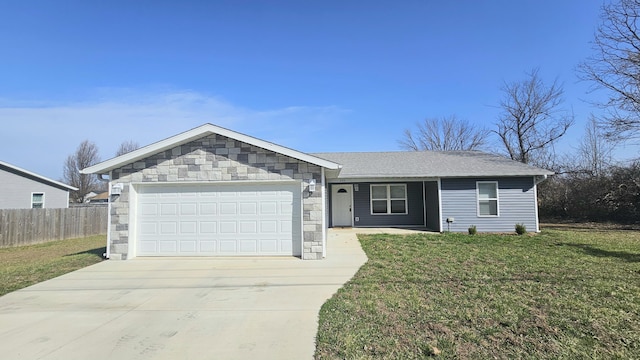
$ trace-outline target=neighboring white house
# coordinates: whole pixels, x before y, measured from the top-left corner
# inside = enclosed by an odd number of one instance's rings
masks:
[[[0,209],[54,208],[67,208],[69,205],[69,191],[79,190],[76,188],[31,172],[5,162],[0,161]]]

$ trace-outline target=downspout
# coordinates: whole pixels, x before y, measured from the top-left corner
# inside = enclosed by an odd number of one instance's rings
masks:
[[[111,233],[111,210],[112,206],[111,195],[111,171],[109,174],[109,179],[102,178],[104,174],[98,174],[97,176],[100,181],[108,183],[108,203],[107,226],[107,240],[106,251],[103,255],[103,258],[108,259],[110,258]]]

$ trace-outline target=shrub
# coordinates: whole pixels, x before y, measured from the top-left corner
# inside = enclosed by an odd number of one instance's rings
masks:
[[[470,235],[475,235],[477,233],[477,229],[475,225],[471,225],[468,229],[469,236]]]
[[[520,223],[515,225],[515,230],[518,235],[522,235],[526,233],[527,232],[526,227],[524,224]]]

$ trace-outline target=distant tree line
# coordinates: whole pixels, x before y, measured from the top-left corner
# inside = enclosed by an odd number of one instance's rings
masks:
[[[532,69],[523,80],[504,83],[501,89],[503,96],[499,103],[501,112],[492,129],[481,128],[454,116],[442,118],[429,118],[417,124],[415,129],[406,129],[398,144],[405,149],[418,151],[482,150],[501,154],[514,160],[551,170],[557,174],[540,184],[538,190],[540,217],[582,221],[612,221],[626,223],[640,223],[640,156],[625,164],[617,163],[612,155],[615,148],[621,144],[640,138],[640,19],[640,0],[618,0],[605,3],[601,11],[601,20],[593,42],[593,54],[578,66],[578,76],[594,85],[593,90],[602,90],[608,95],[605,101],[593,104],[601,110],[598,116],[592,115],[587,123],[583,137],[573,153],[562,155],[555,154],[555,145],[575,122],[574,114],[564,107],[563,86],[557,80],[547,85],[541,78],[538,69]],[[487,139],[490,133],[498,138],[493,148]]]

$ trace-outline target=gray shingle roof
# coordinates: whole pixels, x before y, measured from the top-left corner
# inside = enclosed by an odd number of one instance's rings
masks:
[[[404,177],[474,177],[497,176],[523,176],[552,175],[554,172],[524,164],[499,156],[476,151],[421,151],[399,152],[353,152],[331,153],[314,153],[312,155],[343,165],[338,178]]]

